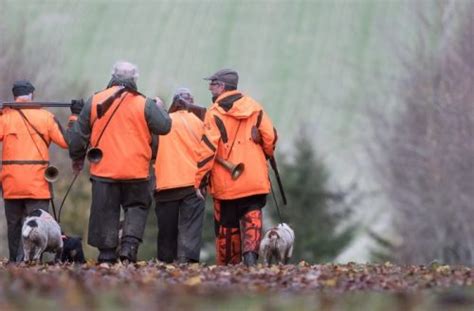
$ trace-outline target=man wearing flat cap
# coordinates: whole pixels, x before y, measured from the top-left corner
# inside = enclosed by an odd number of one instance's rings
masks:
[[[271,157],[274,151],[277,138],[276,132],[270,119],[262,107],[257,101],[237,90],[239,77],[237,71],[230,69],[223,69],[204,79],[208,81],[213,103],[207,112],[204,124],[204,134],[202,138],[199,153],[198,169],[194,186],[198,195],[202,197],[202,190],[209,180],[210,192],[214,200],[214,210],[216,234],[216,249],[217,263],[223,265],[240,263],[242,259],[247,266],[255,265],[257,261],[262,229],[262,209],[266,203],[266,197],[270,190],[270,184],[266,157]],[[232,165],[243,164],[244,168],[239,177],[232,173]]]
[[[25,216],[36,209],[42,209],[48,211],[51,197],[50,185],[45,178],[45,171],[49,164],[49,146],[52,141],[62,148],[67,148],[67,144],[63,134],[63,130],[53,114],[46,110],[38,108],[4,108],[0,117],[0,139],[3,143],[1,177],[7,225],[9,252],[9,262],[22,261],[23,253],[20,246],[22,222]],[[15,101],[19,103],[27,103],[32,101],[35,88],[29,81],[21,80],[13,83],[12,91]]]

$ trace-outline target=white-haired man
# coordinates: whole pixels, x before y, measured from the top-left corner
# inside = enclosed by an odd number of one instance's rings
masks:
[[[137,91],[138,68],[129,62],[117,62],[113,67],[111,79],[106,89],[95,93],[86,103],[72,127],[69,135],[70,143],[70,155],[73,161],[73,168],[76,172],[82,169],[85,156],[88,148],[99,148],[102,156],[94,159],[87,157],[91,160],[90,169],[92,185],[92,201],[89,224],[88,244],[99,249],[98,262],[116,262],[117,258],[133,262],[137,260],[138,246],[142,239],[152,196],[149,189],[149,169],[152,156],[152,135],[163,135],[169,133],[171,126],[171,120],[159,99],[154,100],[147,98]],[[120,217],[121,207],[124,212],[124,219],[121,239],[119,242]],[[115,253],[120,242],[119,254]]]

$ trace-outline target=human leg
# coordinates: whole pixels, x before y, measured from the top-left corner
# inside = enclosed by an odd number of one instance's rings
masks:
[[[170,263],[177,259],[177,249],[178,227],[179,205],[179,201],[174,201],[162,202],[156,201],[155,212],[157,219],[158,226],[157,249],[157,256],[158,260]]]
[[[118,236],[120,217],[120,185],[117,183],[108,183],[95,180],[92,180],[92,201],[89,222],[88,244],[98,248],[100,252],[98,259],[99,262],[114,262],[117,260],[116,249],[118,245]]]
[[[121,204],[124,211],[124,217],[123,232],[119,256],[121,260],[127,260],[133,262],[137,261],[137,255],[139,244],[142,240],[151,200],[151,194],[149,190],[149,184],[148,180],[143,182],[121,183]]]
[[[22,256],[23,252],[20,250],[21,246],[21,236],[22,222],[25,215],[25,208],[23,199],[5,199],[5,213],[7,225],[7,230],[9,253],[9,262],[18,262],[22,260]]]
[[[252,266],[257,263],[259,246],[260,246],[262,225],[262,214],[261,209],[256,209],[248,212],[244,215],[241,221],[243,234],[243,249],[244,263],[248,266]]]
[[[24,202],[26,211],[26,215],[30,214],[33,211],[37,209],[39,209],[43,210],[47,212],[49,211],[49,207],[50,201],[49,199],[25,199]]]
[[[178,258],[185,262],[189,261],[194,262],[199,262],[200,251],[202,243],[202,230],[205,205],[205,201],[197,197],[196,193],[192,193],[181,200],[179,208],[178,243]]]
[[[234,206],[228,202],[224,204],[219,200],[214,200],[215,217],[216,227],[216,261],[218,265],[237,264],[241,262],[241,236],[238,213]]]

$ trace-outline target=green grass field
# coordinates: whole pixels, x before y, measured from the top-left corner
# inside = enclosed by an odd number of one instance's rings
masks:
[[[330,153],[338,153],[336,141],[343,142],[352,139],[351,130],[357,125],[361,107],[370,92],[380,88],[398,73],[396,47],[410,45],[416,30],[413,11],[416,6],[410,1],[328,1],[134,1],[3,1],[2,15],[9,21],[9,31],[14,31],[24,24],[32,58],[36,47],[46,47],[48,42],[55,46],[52,50],[61,61],[57,74],[58,81],[46,87],[54,88],[54,84],[63,81],[88,82],[88,93],[103,88],[108,79],[111,66],[115,60],[126,59],[137,63],[141,71],[139,86],[148,95],[160,94],[168,100],[176,87],[183,85],[191,87],[200,103],[207,105],[210,101],[206,82],[201,78],[223,67],[232,67],[240,72],[241,79],[240,88],[262,102],[267,108],[286,142],[290,140],[299,123],[308,122],[319,132],[316,136],[325,145],[332,145]],[[77,94],[78,90],[71,89],[71,97]]]

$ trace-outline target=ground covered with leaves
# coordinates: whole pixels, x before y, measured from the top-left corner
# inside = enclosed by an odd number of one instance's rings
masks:
[[[76,310],[85,309],[109,308],[138,310],[143,308],[178,309],[192,310],[197,309],[233,310],[252,309],[313,309],[317,307],[328,310],[338,309],[361,310],[369,308],[432,310],[435,306],[445,310],[449,306],[472,308],[474,303],[471,287],[474,282],[474,273],[469,267],[440,265],[420,266],[399,266],[388,263],[382,264],[352,264],[338,265],[334,264],[312,265],[302,262],[296,265],[285,265],[266,267],[259,265],[250,269],[242,265],[225,267],[194,264],[188,265],[172,265],[151,261],[125,265],[120,263],[113,265],[88,263],[83,265],[14,265],[1,261],[0,266],[0,310],[13,310],[34,307],[58,309],[71,308]]]

